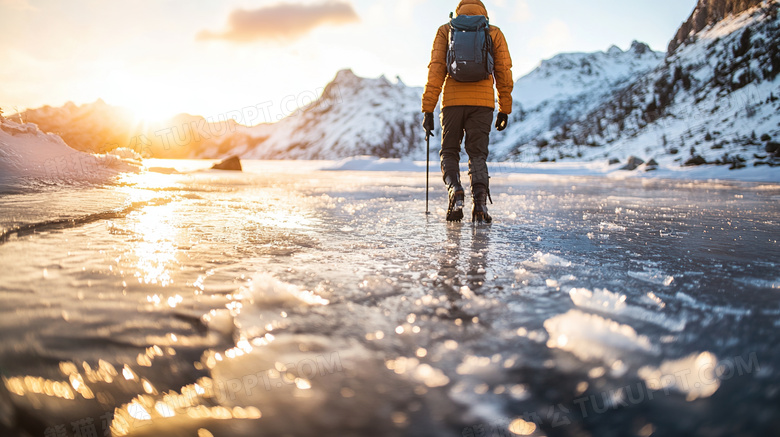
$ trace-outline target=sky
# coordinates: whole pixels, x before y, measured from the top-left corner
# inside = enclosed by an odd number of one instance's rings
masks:
[[[459,0],[49,0],[0,0],[0,30],[4,36],[0,51],[0,107],[7,114],[44,105],[59,106],[68,101],[83,105],[101,98],[109,104],[128,107],[140,117],[155,121],[181,112],[212,117],[253,106],[272,108],[265,112],[270,122],[313,100],[341,69],[350,68],[359,76],[399,78],[408,85],[424,86],[431,47],[437,28],[448,21],[449,12],[454,11]],[[696,0],[484,0],[492,23],[504,31],[514,63],[513,74],[516,80],[536,67],[541,61],[562,52],[599,51],[614,45],[626,50],[634,39],[647,43],[655,50],[665,51],[669,40],[694,8]]]

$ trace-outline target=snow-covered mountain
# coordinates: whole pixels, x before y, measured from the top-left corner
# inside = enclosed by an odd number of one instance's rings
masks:
[[[311,105],[273,125],[260,125],[221,139],[213,144],[221,151],[229,150],[246,158],[335,159],[361,155],[395,158],[424,158],[424,140],[421,128],[420,98],[423,89],[405,86],[399,79],[395,84],[382,77],[375,79],[359,78],[349,70],[344,70],[326,87],[322,97]],[[499,159],[518,145],[586,113],[609,98],[614,90],[632,78],[652,70],[663,60],[663,54],[652,50],[645,44],[634,42],[626,52],[615,46],[604,52],[562,54],[542,63],[537,69],[517,82],[513,95],[517,109],[508,130],[501,134],[494,132],[491,136],[493,156]],[[207,149],[206,156],[216,155],[214,150]],[[434,150],[439,139],[433,139]]]
[[[708,26],[714,25],[730,15],[737,15],[753,7],[758,6],[767,0],[699,0],[696,7],[689,18],[681,26],[674,37],[669,44],[668,53],[674,53],[679,46],[687,42],[691,42],[693,37]]]
[[[494,158],[501,159],[518,146],[534,139],[546,132],[578,118],[608,100],[616,90],[623,87],[627,82],[656,68],[663,61],[664,53],[652,51],[646,44],[634,41],[626,52],[614,45],[605,52],[560,54],[542,62],[540,66],[516,82],[513,94],[516,109],[512,116],[509,128],[504,133],[493,133],[491,149]]]
[[[131,136],[130,132],[133,125],[133,116],[128,110],[110,105],[99,99],[94,103],[79,105],[69,102],[60,107],[44,106],[40,108],[28,110],[20,114],[8,117],[29,123],[35,123],[42,131],[54,133],[59,136],[71,147],[77,150],[84,151],[97,152],[113,148],[117,145],[126,146]]]
[[[677,165],[709,163],[727,164],[734,168],[750,165],[775,165],[780,134],[780,25],[777,0],[762,1],[756,6],[751,2],[701,0],[690,20],[681,28],[664,62],[651,72],[635,79],[587,114],[514,148],[509,155],[510,159],[528,161],[624,159],[631,155],[654,159],[661,164]],[[699,31],[689,23],[708,17]],[[719,16],[703,12],[707,8],[722,12],[719,21],[712,18]],[[686,35],[684,29],[692,29]]]
[[[185,114],[178,115],[169,120],[150,123],[138,119],[127,109],[106,104],[102,99],[90,104],[76,105],[70,102],[61,107],[46,106],[14,114],[13,118],[37,124],[43,131],[57,134],[75,149],[92,153],[102,153],[120,147],[131,149],[146,157],[165,158],[218,158],[235,154],[247,158],[270,159],[333,159],[363,155],[383,157],[424,157],[424,136],[421,129],[420,97],[423,89],[407,86],[399,79],[393,83],[384,77],[374,79],[360,78],[350,70],[342,70],[326,88],[318,100],[274,124],[262,124],[250,127],[243,126],[224,115],[215,119]]]
[[[214,153],[226,152],[214,148],[213,143],[221,138],[241,131],[241,127],[233,120],[224,116],[220,119],[215,120],[187,114],[180,114],[167,121],[149,122],[139,119],[130,111],[121,107],[110,105],[99,99],[92,103],[77,105],[71,102],[59,107],[46,106],[13,115],[9,118],[35,124],[43,131],[54,133],[59,136],[73,149],[90,153],[103,153],[119,148],[129,148],[146,157],[172,158],[204,157],[206,147]]]
[[[225,140],[235,144],[234,152],[246,158],[325,159],[341,158],[367,154],[382,157],[395,157],[414,156],[424,149],[424,135],[421,129],[420,97],[423,89],[407,86],[399,80],[394,83],[383,77],[376,79],[359,78],[350,69],[339,72],[317,101],[274,124],[254,127]]]

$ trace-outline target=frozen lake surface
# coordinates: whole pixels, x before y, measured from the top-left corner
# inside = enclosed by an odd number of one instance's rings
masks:
[[[109,186],[51,187],[41,185],[0,196],[0,435],[45,437],[119,435],[148,436],[763,436],[780,434],[780,186],[774,184],[706,182],[501,173],[492,179],[494,225],[445,224],[445,192],[434,175],[430,217],[424,214],[424,174],[417,172],[316,171],[320,163],[246,162],[246,173],[132,174]]]

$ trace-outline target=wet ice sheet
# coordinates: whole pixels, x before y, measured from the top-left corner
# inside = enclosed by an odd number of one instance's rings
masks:
[[[424,182],[418,173],[313,172],[266,163],[248,163],[249,174],[209,172],[178,175],[148,175],[94,192],[36,193],[29,199],[84,197],[73,205],[94,214],[107,209],[93,206],[121,198],[120,214],[15,236],[0,246],[0,290],[4,387],[0,407],[6,428],[13,424],[37,435],[92,425],[120,435],[195,435],[201,429],[221,435],[359,435],[478,435],[486,430],[532,435],[590,435],[627,434],[692,435],[706,423],[709,434],[759,434],[777,429],[778,340],[777,249],[778,187],[765,186],[529,176],[493,177],[494,226],[444,224],[444,190],[432,191],[433,216],[423,215]],[[727,413],[737,401],[747,409],[737,418]],[[706,372],[722,367],[719,379]]]

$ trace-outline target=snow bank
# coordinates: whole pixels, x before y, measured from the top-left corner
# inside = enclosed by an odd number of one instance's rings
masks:
[[[622,164],[610,165],[605,161],[590,162],[523,163],[513,162],[497,162],[487,163],[492,176],[535,175],[556,176],[605,177],[619,180],[633,178],[644,179],[711,180],[728,180],[750,182],[765,182],[780,183],[780,170],[766,166],[731,170],[726,166],[707,165],[695,167],[680,167],[673,165],[668,166],[662,165],[652,171],[637,170],[633,171],[621,170]],[[329,162],[320,169],[324,171],[365,171],[424,172],[427,164],[423,161],[410,161],[399,159],[383,159],[370,156],[359,156],[345,159],[334,163]],[[430,164],[431,174],[437,174],[439,170],[438,158],[432,158]],[[461,171],[467,171],[467,162],[461,162]]]
[[[398,159],[382,159],[369,156],[359,156],[341,160],[329,167],[326,167],[321,170],[330,171],[392,171],[413,172],[425,170],[425,163],[416,162]],[[438,164],[434,164],[432,168],[438,171]]]
[[[33,123],[19,124],[6,119],[0,119],[0,183],[6,183],[24,179],[42,179],[46,180],[100,182],[120,172],[137,171],[141,168],[140,157],[131,150],[119,149],[105,155],[97,155],[81,152],[71,148],[57,135],[43,132]]]
[[[666,166],[662,164],[657,170],[649,172],[633,171],[635,172],[621,171],[615,171],[609,172],[609,176],[614,178],[629,177],[647,178],[670,179],[693,180],[731,180],[749,182],[767,182],[780,183],[780,172],[775,168],[771,168],[767,166],[752,167],[736,170],[729,170],[729,166],[707,165],[692,167],[688,167]]]

